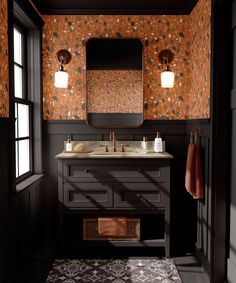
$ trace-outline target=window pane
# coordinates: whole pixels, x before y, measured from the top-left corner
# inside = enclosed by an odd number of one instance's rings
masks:
[[[22,65],[22,36],[20,32],[15,28],[14,29],[14,61],[19,64]]]
[[[18,137],[20,138],[24,137],[28,137],[29,135],[29,106],[27,105],[18,103]]]
[[[14,92],[15,97],[22,98],[23,98],[22,91],[22,69],[19,67],[15,65],[14,68],[14,90],[15,94]]]
[[[19,145],[19,176],[20,176],[29,171],[30,169],[29,150],[29,140],[20,140],[22,141],[18,141]]]
[[[15,120],[16,118],[15,123],[15,137],[18,138],[18,112],[17,103],[15,103]]]
[[[16,163],[16,177],[19,177],[19,173],[18,162],[18,142],[16,142],[15,145],[15,151],[16,159],[15,157]]]

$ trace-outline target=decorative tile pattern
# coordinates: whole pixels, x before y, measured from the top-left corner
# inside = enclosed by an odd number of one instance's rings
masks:
[[[86,80],[85,59],[85,48],[86,40],[91,37],[138,37],[142,39],[144,44],[144,118],[152,120],[165,119],[209,118],[209,94],[210,78],[209,61],[210,39],[210,0],[199,0],[199,3],[191,15],[180,15],[176,16],[156,15],[118,15],[114,16],[104,15],[73,15],[65,16],[61,15],[43,16],[45,23],[43,34],[43,57],[44,75],[43,80],[44,88],[43,92],[44,114],[44,119],[85,119]],[[160,85],[160,75],[162,67],[158,60],[158,53],[164,48],[169,48],[174,52],[175,56],[169,67],[176,73],[175,87],[171,89],[162,89]],[[59,66],[56,60],[56,52],[63,48],[69,49],[73,56],[71,63],[65,67],[69,74],[69,89],[58,89],[54,87],[54,73],[58,70]],[[207,52],[208,57],[206,62]]]
[[[190,51],[191,73],[191,82],[189,95],[186,112],[187,114],[187,118],[210,118],[210,83],[211,61],[211,1],[207,0],[199,0],[196,6],[190,15],[190,27],[191,41],[190,45],[191,47]]]
[[[182,282],[179,275],[173,260],[169,259],[127,259],[123,260],[119,259],[115,260],[107,259],[109,260],[101,259],[87,259],[75,260],[63,259],[61,260],[56,260],[51,271],[50,272],[48,277],[46,283],[54,283],[52,282],[61,283],[100,283],[104,282],[125,283],[155,283],[169,283],[173,282],[178,283]]]
[[[142,113],[143,109],[143,92],[142,75],[142,71],[104,71],[97,70],[99,71],[87,71],[87,92],[88,112],[103,113]]]
[[[0,3],[0,117],[9,117],[9,102],[8,81],[9,77],[8,70],[8,1],[6,0],[1,0]]]

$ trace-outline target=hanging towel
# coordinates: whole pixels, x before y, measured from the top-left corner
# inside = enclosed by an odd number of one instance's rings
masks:
[[[196,144],[196,139],[193,144],[193,137],[191,132],[191,134],[190,143],[188,149],[187,161],[186,165],[185,184],[186,190],[192,195],[194,199],[201,199],[204,197],[202,181],[202,170],[201,165],[200,150],[198,144]]]
[[[99,217],[98,220],[98,231],[99,235],[104,236],[125,236],[126,234],[126,225],[127,219],[124,217]]]

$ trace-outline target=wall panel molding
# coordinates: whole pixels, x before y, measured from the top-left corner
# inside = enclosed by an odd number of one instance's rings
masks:
[[[236,89],[233,89],[231,92],[231,109],[236,109]]]

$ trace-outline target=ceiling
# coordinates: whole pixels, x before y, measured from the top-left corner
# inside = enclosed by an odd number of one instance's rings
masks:
[[[189,14],[197,2],[199,0],[31,0],[42,14]]]

